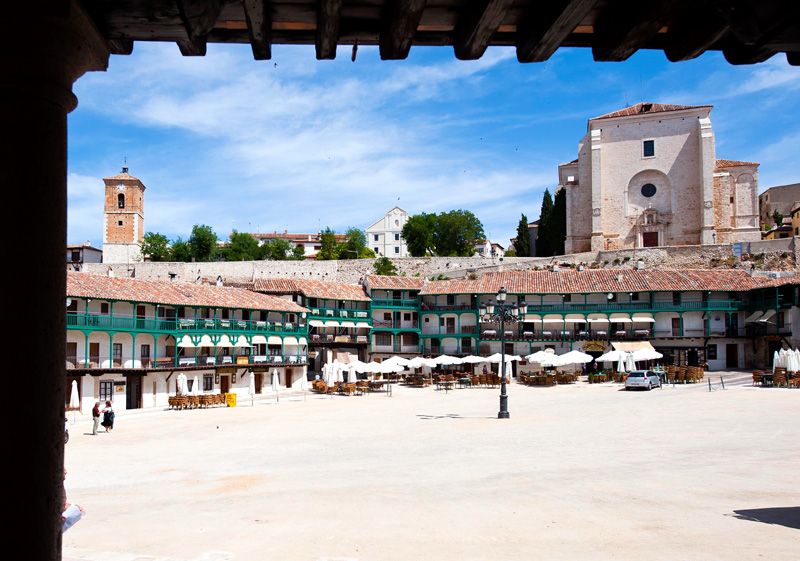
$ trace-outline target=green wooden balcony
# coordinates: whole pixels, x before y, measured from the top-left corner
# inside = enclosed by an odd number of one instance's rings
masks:
[[[143,318],[124,316],[72,314],[67,314],[67,329],[87,329],[116,331],[172,333],[177,332],[229,333],[233,332],[274,334],[278,333],[301,334],[307,334],[307,325],[290,324],[277,322],[250,320],[212,318],[206,319],[197,318],[187,319]]]
[[[353,320],[371,322],[371,315],[369,309],[340,308],[309,307],[309,318],[325,320],[325,319],[348,320]]]
[[[418,303],[416,299],[373,299],[371,305],[372,309],[394,308],[417,309],[418,307]]]

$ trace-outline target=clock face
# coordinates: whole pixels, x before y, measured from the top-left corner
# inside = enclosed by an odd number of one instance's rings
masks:
[[[120,190],[125,190],[125,185],[121,183],[120,183],[116,185],[116,189],[122,191]]]

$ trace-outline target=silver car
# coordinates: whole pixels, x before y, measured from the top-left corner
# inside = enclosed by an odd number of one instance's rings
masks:
[[[627,390],[639,388],[650,390],[654,387],[661,387],[661,380],[658,374],[649,370],[637,370],[629,372],[625,383],[625,389]]]

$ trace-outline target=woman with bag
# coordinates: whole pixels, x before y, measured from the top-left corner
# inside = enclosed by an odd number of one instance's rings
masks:
[[[103,420],[101,424],[106,430],[108,432],[113,429],[114,419],[115,415],[113,410],[111,401],[106,401],[106,407],[103,411]]]

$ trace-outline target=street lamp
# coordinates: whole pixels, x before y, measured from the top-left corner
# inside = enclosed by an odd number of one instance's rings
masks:
[[[490,301],[486,304],[480,306],[480,320],[486,322],[500,322],[501,362],[501,385],[499,419],[507,419],[510,417],[507,406],[506,379],[505,342],[505,331],[504,327],[506,322],[514,323],[523,321],[527,311],[527,305],[524,301],[520,301],[519,304],[506,304],[507,292],[505,288],[501,288],[497,293],[496,302]]]

